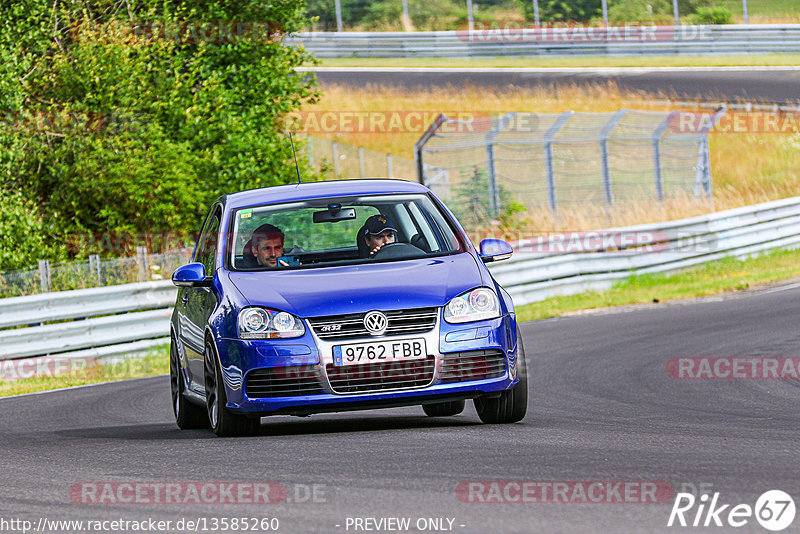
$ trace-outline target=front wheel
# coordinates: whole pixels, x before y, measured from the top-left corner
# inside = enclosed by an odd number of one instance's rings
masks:
[[[231,412],[226,406],[227,400],[224,384],[215,349],[212,343],[208,341],[205,348],[205,384],[207,407],[207,417],[212,430],[217,436],[229,436],[250,435],[256,432],[260,425],[260,418],[251,418]]]
[[[525,417],[527,410],[528,384],[524,349],[519,331],[517,335],[518,349],[518,369],[517,374],[519,381],[514,387],[501,393],[499,398],[483,398],[479,397],[474,400],[475,407],[479,417],[483,423],[498,424],[514,423],[520,421]]]
[[[465,409],[465,400],[457,400],[455,401],[450,401],[432,404],[426,404],[422,405],[423,410],[426,415],[432,417],[444,417],[458,415]]]
[[[175,339],[171,337],[170,350],[170,381],[173,411],[177,426],[181,429],[188,429],[209,428],[209,422],[206,409],[201,406],[196,405],[187,400],[183,394],[185,386],[180,367],[177,351],[177,347]]]

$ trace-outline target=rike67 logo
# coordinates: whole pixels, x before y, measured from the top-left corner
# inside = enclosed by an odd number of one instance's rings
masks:
[[[667,524],[668,526],[695,527],[723,526],[736,528],[744,526],[754,518],[764,528],[772,532],[782,531],[792,524],[796,513],[795,503],[790,495],[780,490],[769,490],[761,495],[756,501],[754,507],[744,503],[734,505],[720,502],[720,493],[716,492],[711,496],[703,494],[696,498],[692,493],[677,493]]]

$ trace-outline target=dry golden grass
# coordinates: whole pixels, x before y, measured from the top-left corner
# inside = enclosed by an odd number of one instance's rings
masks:
[[[713,200],[699,201],[691,196],[675,198],[661,204],[650,201],[624,206],[617,205],[611,214],[601,207],[593,211],[582,206],[571,211],[562,209],[556,218],[549,212],[524,214],[515,224],[516,230],[573,230],[644,223],[680,218],[792,196],[800,194],[800,134],[752,133],[713,133],[709,136],[714,194]],[[652,103],[675,96],[622,90],[612,83],[600,85],[583,85],[531,88],[512,87],[497,89],[469,86],[460,87],[401,89],[371,85],[360,88],[336,85],[325,85],[323,98],[305,111],[424,111],[431,117],[440,112],[477,112],[493,114],[510,111],[523,111],[551,113],[569,110],[589,112],[608,112],[623,108],[645,110],[669,110],[674,108]],[[413,147],[422,131],[398,134],[374,133],[341,133],[320,135],[329,139],[409,158],[413,158]]]

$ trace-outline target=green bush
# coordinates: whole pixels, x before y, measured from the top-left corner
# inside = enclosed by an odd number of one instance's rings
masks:
[[[450,0],[440,0],[436,2],[430,2],[426,0],[408,0],[409,16],[414,27],[419,30],[452,30],[457,28],[459,24],[465,23],[467,19],[466,3]],[[402,19],[402,3],[398,1],[378,1],[372,3],[359,23],[366,27],[380,28],[395,25]]]
[[[12,270],[35,266],[40,259],[56,259],[64,256],[65,249],[62,243],[57,240],[47,237],[47,232],[36,204],[24,197],[21,191],[4,191],[0,189],[0,240],[0,271]]]
[[[609,20],[616,23],[627,22],[632,22],[653,23],[672,19],[672,4],[667,0],[620,0],[610,3],[608,10],[608,14]]]
[[[489,191],[489,178],[487,170],[476,166],[461,171],[461,180],[452,189],[453,198],[447,204],[466,231],[475,231],[492,225],[494,221],[499,221],[501,229],[514,230],[519,221],[517,216],[527,211],[524,205],[515,200],[513,193],[498,183],[497,188],[499,204],[497,213],[492,212]]]
[[[540,21],[588,21],[595,17],[602,16],[602,5],[600,0],[539,0]],[[531,0],[517,0],[520,5],[527,20],[534,20],[534,14]]]
[[[700,7],[695,14],[691,16],[690,21],[693,24],[706,24],[715,25],[730,24],[732,21],[732,13],[728,8],[720,6],[715,7]]]

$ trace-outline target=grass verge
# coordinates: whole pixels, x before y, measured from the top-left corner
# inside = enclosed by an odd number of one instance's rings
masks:
[[[517,307],[517,320],[521,322],[560,316],[581,310],[596,309],[633,304],[653,303],[679,299],[707,296],[757,286],[800,276],[800,250],[778,250],[753,258],[742,260],[726,258],[672,274],[661,273],[633,276],[614,285],[612,289],[601,292],[588,292],[576,295],[555,297],[539,302]]]
[[[766,54],[759,55],[652,56],[648,57],[633,56],[629,57],[523,57],[457,58],[436,57],[428,58],[328,58],[322,59],[321,67],[401,67],[464,68],[468,67],[481,68],[521,68],[525,67],[542,68],[642,67],[668,67],[771,66],[800,66],[800,54]]]
[[[22,377],[17,379],[0,381],[0,397],[84,385],[165,374],[169,372],[168,344],[154,349],[141,358],[126,358],[102,363],[98,361],[85,366],[79,366],[75,371],[62,374],[49,374],[55,366],[49,365],[32,371],[30,368],[15,372],[6,367],[7,363],[3,361],[3,376],[15,375]],[[35,375],[27,378],[31,374]]]

